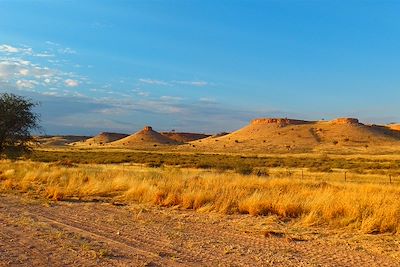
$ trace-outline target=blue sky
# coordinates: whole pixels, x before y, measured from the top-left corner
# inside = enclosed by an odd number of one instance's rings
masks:
[[[42,103],[38,109],[41,114],[43,126],[48,134],[95,134],[100,131],[133,132],[148,124],[159,130],[170,130],[206,132],[232,131],[246,125],[250,119],[257,117],[278,116],[315,120],[346,116],[357,117],[368,123],[400,122],[400,74],[400,2],[396,1],[149,1],[15,1],[0,0],[0,90],[30,97]]]

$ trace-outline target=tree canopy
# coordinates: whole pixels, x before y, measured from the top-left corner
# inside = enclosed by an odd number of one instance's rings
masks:
[[[39,129],[39,115],[33,111],[33,108],[38,105],[30,99],[10,93],[0,93],[0,155],[11,155],[17,153],[25,152],[30,150],[33,139],[31,133],[34,129]]]

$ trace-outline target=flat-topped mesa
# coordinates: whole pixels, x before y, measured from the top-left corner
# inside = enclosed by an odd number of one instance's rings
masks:
[[[269,125],[267,124],[275,125],[279,127],[282,127],[290,125],[298,125],[311,123],[310,121],[298,120],[294,119],[282,118],[259,118],[251,121],[251,124],[254,125]]]
[[[359,120],[355,118],[338,118],[333,120],[332,119],[331,123],[336,124],[360,124]]]

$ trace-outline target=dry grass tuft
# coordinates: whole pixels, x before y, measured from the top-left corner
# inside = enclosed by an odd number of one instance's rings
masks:
[[[169,168],[159,168],[155,169],[118,165],[86,165],[70,167],[43,163],[0,161],[0,167],[2,171],[0,182],[1,190],[15,190],[39,193],[48,198],[55,200],[65,200],[72,197],[92,197],[96,196],[109,197],[119,201],[133,201],[164,206],[178,206],[182,208],[198,210],[202,212],[239,213],[255,215],[275,215],[283,219],[292,219],[303,225],[312,226],[326,225],[333,227],[349,227],[367,233],[400,233],[400,188],[390,185],[326,182],[289,178],[259,177],[255,175],[242,175],[230,172]]]

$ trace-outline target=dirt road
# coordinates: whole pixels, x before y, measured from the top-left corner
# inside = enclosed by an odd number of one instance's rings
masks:
[[[54,203],[17,196],[0,195],[0,266],[400,266],[399,262],[394,258],[341,243],[333,244],[318,238],[303,239],[272,232],[266,235],[261,229],[266,220],[242,215],[231,216],[212,214],[204,214],[177,209],[114,204],[101,201],[71,201]]]

